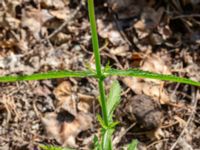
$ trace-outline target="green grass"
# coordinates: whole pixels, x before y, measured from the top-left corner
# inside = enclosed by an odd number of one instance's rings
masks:
[[[102,68],[100,55],[99,48],[98,36],[97,36],[95,16],[94,9],[94,0],[88,0],[88,9],[91,29],[92,39],[93,51],[95,58],[96,70],[76,71],[54,71],[43,73],[39,73],[31,75],[6,76],[0,77],[0,82],[12,82],[21,81],[36,80],[53,79],[58,78],[77,77],[79,78],[92,77],[96,78],[98,81],[99,92],[100,96],[99,101],[101,108],[102,115],[97,114],[97,118],[101,126],[101,137],[99,140],[96,136],[94,139],[94,150],[113,150],[112,140],[112,136],[115,130],[115,126],[119,123],[113,120],[113,114],[120,102],[120,95],[121,89],[120,84],[116,81],[114,81],[111,87],[108,97],[106,97],[104,85],[104,78],[111,76],[128,76],[142,78],[146,78],[162,80],[183,83],[188,84],[196,86],[200,86],[200,83],[186,78],[181,78],[176,76],[170,75],[159,74],[151,72],[144,71],[136,69],[122,70],[113,69],[108,67],[105,69],[100,69]],[[136,149],[137,143],[134,139],[128,146],[128,150],[132,150]],[[59,147],[49,146],[43,146],[42,149],[63,149]]]

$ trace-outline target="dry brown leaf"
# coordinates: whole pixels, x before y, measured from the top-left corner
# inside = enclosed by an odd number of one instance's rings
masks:
[[[5,21],[7,24],[8,25],[9,25],[11,29],[15,29],[19,28],[20,22],[21,21],[11,16],[10,14],[6,13],[5,17]]]
[[[163,40],[165,40],[171,37],[172,36],[172,32],[169,26],[170,25],[167,25],[163,26],[159,26],[157,27],[158,31],[162,37]]]
[[[75,139],[80,132],[89,129],[92,125],[92,117],[89,111],[91,107],[90,107],[92,103],[93,97],[86,95],[82,94],[78,94],[78,96],[74,96],[72,92],[72,87],[69,81],[62,81],[54,90],[54,94],[58,101],[57,102],[57,107],[56,112],[50,113],[48,113],[44,118],[43,116],[42,120],[49,134],[54,138],[61,144],[64,146],[77,147],[75,140]]]
[[[157,11],[156,12],[153,8],[147,7],[145,7],[141,15],[141,20],[139,20],[134,24],[134,28],[135,28],[138,35],[139,39],[142,39],[146,37],[151,33],[151,29],[158,27],[161,18],[163,14],[164,10],[165,9],[161,8]]]
[[[148,71],[161,74],[169,74],[170,76],[171,72],[169,68],[166,64],[165,60],[160,57],[162,56],[154,54],[153,54],[149,56],[148,56],[141,61],[141,65],[140,69],[145,70],[143,71]],[[149,79],[144,79],[150,81],[157,83],[162,83],[162,81]]]
[[[74,115],[78,114],[77,113],[77,110],[83,112],[87,113],[90,112],[91,106],[94,99],[94,97],[92,96],[87,95],[79,93],[78,93],[76,97],[73,93],[72,95],[71,85],[70,82],[66,81],[65,81],[60,84],[59,84],[57,88],[55,88],[54,93],[57,99],[58,100],[57,105],[59,109],[61,108],[69,112]]]
[[[72,115],[66,112],[60,112],[57,114],[53,112],[54,113],[47,113],[42,119],[42,121],[44,124],[48,133],[59,142],[63,146],[69,146],[74,148],[78,148],[77,147],[75,140],[75,139],[80,132],[88,129],[91,128],[92,124],[92,117],[88,114],[80,112],[75,116],[70,116]]]
[[[41,30],[43,23],[52,18],[52,17],[48,12],[47,10],[43,10],[31,8],[26,9],[28,10],[23,10],[21,22],[22,27],[25,27],[29,29],[37,40],[40,40],[40,36],[39,34]]]
[[[39,86],[41,85],[37,86],[36,89],[35,87],[33,93],[37,95],[46,97],[51,94],[51,92],[48,87],[47,89],[47,86]]]
[[[162,81],[150,79],[141,79],[135,78],[127,77],[123,79],[124,84],[125,84],[130,88],[137,94],[144,94],[152,97],[156,100],[159,100],[161,104],[165,104],[170,102],[170,98],[169,95],[165,89],[163,89],[163,86],[164,82]],[[163,74],[171,74],[171,72],[170,70],[162,58],[156,55],[150,55],[142,60],[140,69],[147,71]]]
[[[70,34],[66,34],[62,32],[59,32],[59,33],[52,37],[51,40],[51,42],[52,40],[54,44],[55,43],[59,45],[61,45],[68,42],[72,37]]]
[[[11,39],[10,40],[0,41],[0,48],[5,49],[13,49],[14,47],[15,45],[16,47],[17,42],[15,40]]]
[[[87,113],[91,111],[91,106],[94,100],[94,97],[89,95],[82,94],[78,93],[78,95],[79,101],[77,106],[78,110],[83,112]]]
[[[109,39],[113,45],[114,44],[116,46],[121,45],[126,43],[120,34],[116,27],[113,23],[104,22],[103,20],[98,19],[97,21],[98,27],[98,31],[99,35],[103,38]]]
[[[110,53],[117,56],[126,56],[129,49],[129,46],[127,45],[123,45],[113,48],[110,49]]]
[[[56,10],[52,10],[51,9],[50,14],[58,19],[65,20],[69,20],[70,16],[70,10],[65,8],[66,9]]]
[[[40,38],[39,31],[40,33],[41,27],[41,20],[40,11],[36,9],[33,9],[29,11],[25,11],[22,16],[22,23],[21,21],[22,27],[25,27],[29,29],[37,40],[41,39]]]
[[[134,24],[134,28],[141,31],[145,31],[145,25],[144,21],[140,20],[138,21]]]
[[[156,100],[161,102],[161,104],[165,104],[169,102],[170,101],[168,93],[163,89],[161,85],[153,83],[153,82],[142,80],[144,79],[130,78],[132,77],[127,77],[123,79],[123,83],[133,90],[136,94],[144,94],[152,97]]]
[[[48,8],[52,7],[58,9],[66,7],[65,6],[65,4],[67,4],[70,2],[67,0],[68,1],[65,0],[65,2],[64,4],[63,0],[41,0],[40,2],[42,7],[47,8]]]
[[[66,81],[63,82],[57,86],[54,90],[54,95],[58,98],[56,99],[61,100],[65,97],[70,95],[72,91],[70,82]]]
[[[72,99],[72,93],[71,86],[70,82],[66,81],[65,81],[60,84],[54,89],[54,95],[56,96],[57,100],[58,100],[57,105],[59,109],[61,108],[69,112],[74,115],[78,114],[77,113],[76,105],[76,101],[73,97]]]

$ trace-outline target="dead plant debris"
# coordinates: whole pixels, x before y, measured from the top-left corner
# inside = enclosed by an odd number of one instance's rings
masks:
[[[158,73],[172,74],[200,81],[200,44],[200,0],[182,0],[176,1],[148,0],[100,0],[95,2],[96,6],[97,22],[103,66],[110,62],[111,67],[123,69],[137,68]],[[67,146],[79,149],[90,149],[94,135],[99,135],[100,130],[95,118],[96,113],[101,113],[97,102],[98,96],[96,79],[60,79],[56,80],[33,81],[14,83],[0,83],[0,149],[6,150],[13,149],[39,149],[39,144]],[[0,75],[23,74],[29,74],[48,71],[69,69],[74,70],[83,70],[88,63],[94,64],[93,60],[90,31],[87,12],[87,5],[85,1],[69,0],[0,0]],[[133,139],[137,139],[139,143],[138,148],[143,149],[171,150],[176,149],[200,149],[200,118],[199,114],[200,106],[198,89],[185,85],[145,79],[131,78],[118,78],[121,82],[123,90],[121,103],[114,116],[120,121],[114,137],[114,147],[118,149],[127,144]],[[107,90],[111,82],[109,78],[105,80]]]

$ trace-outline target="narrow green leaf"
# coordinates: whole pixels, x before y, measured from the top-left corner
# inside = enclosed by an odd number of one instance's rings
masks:
[[[109,124],[109,128],[111,129],[115,127],[115,126],[119,124],[119,122],[111,122],[113,123]]]
[[[128,146],[127,150],[137,150],[137,144],[138,144],[137,140],[132,140],[132,141]]]
[[[53,79],[57,78],[74,77],[81,77],[79,78],[86,77],[94,77],[97,75],[94,72],[90,71],[49,71],[51,72],[42,73],[38,73],[30,75],[27,75],[5,76],[0,77],[0,82],[12,82],[21,81],[36,80]]]
[[[102,135],[101,133],[102,137],[102,142],[101,146],[102,144],[102,149],[105,150],[112,150],[113,149],[112,146],[112,135],[114,131],[113,129],[102,129]]]
[[[110,62],[108,61],[104,69],[104,71],[110,70],[111,69]]]
[[[118,81],[114,81],[112,84],[112,87],[111,85],[109,96],[107,102],[107,109],[109,121],[112,121],[112,117],[113,113],[117,106],[120,102],[120,97],[121,89],[120,85]]]
[[[102,150],[97,136],[95,135],[93,140],[94,146],[94,150]]]
[[[198,82],[185,78],[179,77],[172,75],[167,75],[154,73],[152,72],[144,71],[136,69],[123,70],[109,69],[111,70],[104,71],[104,75],[107,77],[108,76],[115,76],[113,75],[120,76],[130,76],[142,78],[147,78],[163,80],[168,81],[183,83],[192,85],[196,86],[200,86],[200,82]]]
[[[108,128],[105,123],[101,116],[98,114],[97,115],[97,119],[99,122],[102,128],[107,129]]]
[[[67,148],[63,148],[58,146],[48,145],[40,145],[40,148],[43,150],[75,150],[73,149]]]

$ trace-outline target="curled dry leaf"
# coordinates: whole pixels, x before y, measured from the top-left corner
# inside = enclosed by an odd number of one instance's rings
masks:
[[[91,128],[92,124],[92,117],[89,111],[91,103],[91,101],[93,97],[82,94],[78,94],[76,98],[72,93],[72,88],[70,82],[66,81],[60,83],[56,89],[55,87],[54,94],[58,101],[57,102],[57,108],[56,112],[48,113],[42,118],[42,122],[43,122],[46,128],[47,132],[61,144],[64,146],[77,147],[75,140],[78,134],[83,131],[88,129]],[[78,103],[78,99],[79,97],[79,101]]]
[[[170,100],[169,95],[165,89],[163,87],[164,81],[149,79],[142,79],[126,77],[126,78],[123,79],[124,84],[125,84],[130,88],[137,94],[144,94],[152,97],[156,100],[159,100],[161,104],[165,104],[170,103]],[[147,57],[141,62],[141,66],[140,69],[147,71],[164,74],[171,74],[170,70],[166,64],[163,59],[162,59],[158,56],[154,55],[150,55],[152,56]]]

